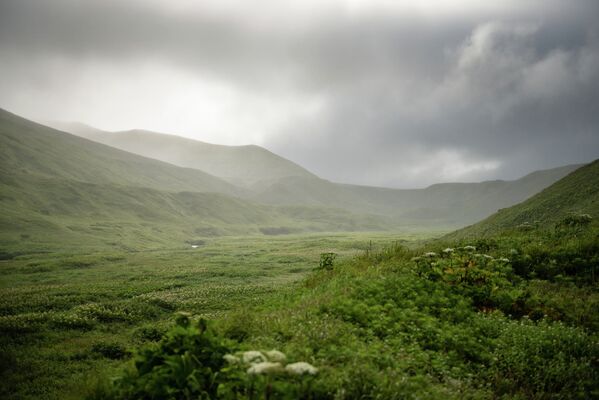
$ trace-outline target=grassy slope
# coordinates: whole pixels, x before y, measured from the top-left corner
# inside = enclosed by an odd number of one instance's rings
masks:
[[[223,178],[235,184],[249,186],[260,181],[274,181],[284,177],[294,176],[315,177],[311,173],[296,164],[277,155],[261,147],[253,145],[241,146],[229,146],[212,144],[170,135],[141,130],[135,130],[120,132],[107,132],[95,129],[82,124],[70,123],[54,123],[54,126],[59,127],[66,131],[116,148],[184,167],[198,169]]]
[[[3,248],[19,252],[27,252],[58,248],[65,250],[86,247],[136,248],[179,247],[199,238],[225,235],[294,233],[310,231],[336,231],[385,230],[392,227],[380,217],[354,214],[343,210],[314,207],[282,207],[266,206],[216,193],[168,192],[153,189],[52,179],[31,179],[22,177],[11,184],[0,183],[2,213],[0,221],[3,227],[0,238]]]
[[[526,199],[579,167],[574,165],[536,172],[514,181],[492,181],[477,183],[450,183],[434,185],[424,189],[393,189],[337,184],[317,178],[296,177],[283,179],[261,190],[256,199],[265,203],[282,204],[310,204],[314,205],[333,204],[357,212],[364,212],[392,216],[406,224],[419,224],[431,226],[437,225],[454,227],[474,222],[486,217],[501,208],[510,206]]]
[[[599,159],[582,167],[520,204],[499,211],[483,221],[455,232],[448,237],[452,238],[496,235],[503,231],[515,228],[520,224],[529,223],[541,227],[549,227],[563,219],[568,213],[589,214],[594,218],[595,224],[599,216]]]
[[[29,252],[60,247],[64,249],[84,247],[148,248],[180,246],[199,237],[237,234],[273,234],[321,231],[385,230],[391,225],[381,217],[353,214],[347,211],[320,207],[285,207],[265,206],[230,196],[244,191],[198,170],[182,168],[122,151],[30,122],[4,111],[0,111],[0,204],[2,208],[0,238],[4,252]]]
[[[475,222],[488,216],[499,209],[521,202],[574,170],[577,166],[568,166],[535,172],[515,181],[495,181],[476,183],[451,183],[434,185],[425,189],[402,190],[338,184],[321,179],[295,164],[256,146],[220,146],[174,136],[138,130],[123,132],[106,132],[82,124],[72,123],[53,123],[58,127],[73,133],[111,146],[182,166],[200,169],[250,189],[254,192],[251,198],[262,203],[278,205],[303,205],[342,208],[355,212],[392,216],[404,225],[419,225],[456,227]]]
[[[3,179],[17,179],[21,176],[30,176],[65,179],[100,184],[106,183],[151,188],[160,190],[179,191],[216,192],[236,195],[244,192],[221,179],[197,170],[177,167],[166,163],[142,157],[83,139],[21,118],[4,110],[0,110],[0,171]]]

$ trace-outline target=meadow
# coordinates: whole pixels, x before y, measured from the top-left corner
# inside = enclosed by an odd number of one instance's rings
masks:
[[[182,310],[213,320],[259,304],[277,294],[294,292],[306,276],[319,265],[320,253],[333,251],[337,256],[336,263],[350,260],[357,255],[376,252],[386,245],[394,242],[408,244],[439,233],[339,233],[283,236],[223,237],[200,240],[178,248],[131,251],[103,249],[79,253],[51,251],[20,254],[12,259],[0,261],[0,332],[1,376],[0,397],[6,399],[49,399],[82,398],[100,380],[118,374],[136,347],[159,339],[173,323],[174,312]]]
[[[599,294],[596,287],[599,268],[599,228],[588,219],[567,217],[552,228],[521,227],[486,238],[451,239],[447,237],[410,246],[395,241],[381,248],[323,263],[289,290],[273,291],[261,301],[245,303],[211,321],[199,315],[180,313],[165,335],[138,346],[130,363],[118,373],[116,381],[99,380],[87,397],[94,400],[139,399],[442,399],[587,399],[599,397]]]

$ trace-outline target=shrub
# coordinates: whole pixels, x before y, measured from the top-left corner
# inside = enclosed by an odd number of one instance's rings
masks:
[[[320,255],[320,259],[319,268],[321,269],[332,270],[334,265],[334,261],[337,255],[336,253],[328,252],[326,253],[321,253]]]

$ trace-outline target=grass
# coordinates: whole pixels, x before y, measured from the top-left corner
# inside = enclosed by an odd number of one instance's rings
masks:
[[[342,259],[331,268],[315,271],[291,290],[272,293],[266,301],[243,305],[237,310],[222,316],[213,324],[230,352],[278,349],[287,355],[289,362],[306,361],[320,369],[318,375],[303,382],[282,373],[255,377],[245,373],[247,366],[240,368],[215,366],[220,384],[221,398],[261,398],[269,393],[272,398],[287,398],[293,393],[303,392],[306,398],[331,399],[381,398],[460,399],[579,399],[596,398],[599,394],[599,313],[599,299],[595,278],[587,272],[596,266],[599,247],[581,256],[589,257],[582,270],[569,270],[566,255],[571,242],[544,229],[499,240],[478,240],[476,249],[456,249],[454,254],[439,252],[447,242],[435,242],[413,249],[395,244],[380,250]],[[153,346],[135,358],[137,367],[131,364],[113,393],[99,391],[93,399],[151,398],[152,388],[139,385],[177,377],[184,379],[168,383],[179,398],[186,398],[180,390],[194,387],[185,383],[187,375],[212,364],[203,364],[186,372],[177,366],[178,354],[197,351],[191,346],[172,350],[172,338],[184,332],[175,327],[159,347]],[[545,275],[546,265],[544,258],[537,258],[539,242],[546,253],[563,261],[558,264],[559,274]],[[572,230],[567,235],[583,244],[592,242],[599,232],[595,226],[583,231]],[[148,362],[159,367],[162,355],[170,360],[159,377],[154,369],[147,369]],[[422,273],[422,260],[433,269],[427,274]],[[506,256],[514,257],[508,264],[500,259]],[[529,270],[522,270],[522,260],[526,260]]]
[[[261,303],[276,293],[293,293],[305,276],[318,265],[320,253],[330,251],[337,253],[339,261],[348,260],[357,254],[380,250],[383,244],[398,240],[411,241],[427,237],[431,234],[358,234],[354,233],[263,237],[239,237],[215,238],[196,242],[197,248],[192,247],[142,251],[56,252],[23,254],[10,260],[0,261],[0,310],[2,387],[0,397],[7,399],[47,399],[80,398],[92,385],[94,376],[115,374],[129,356],[128,351],[141,344],[159,338],[171,323],[174,310],[184,310],[213,319],[218,319],[231,312]]]

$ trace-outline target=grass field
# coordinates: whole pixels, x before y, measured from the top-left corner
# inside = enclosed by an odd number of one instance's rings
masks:
[[[378,251],[384,245],[398,241],[404,244],[433,236],[432,232],[411,234],[367,233],[304,235],[269,237],[233,237],[209,239],[186,248],[133,252],[59,253],[23,254],[13,259],[0,262],[0,285],[1,377],[2,383],[0,397],[6,399],[50,399],[81,398],[97,376],[108,376],[121,368],[131,349],[147,341],[155,340],[172,324],[173,312],[183,310],[213,319],[246,306],[263,302],[272,292],[293,291],[297,283],[318,265],[320,252],[336,252],[340,261],[351,259],[356,254]]]

